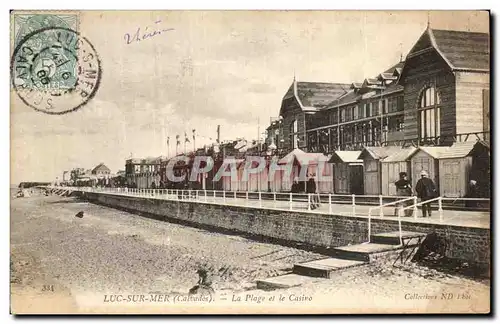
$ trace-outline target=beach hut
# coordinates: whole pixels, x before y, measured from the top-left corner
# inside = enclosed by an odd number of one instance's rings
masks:
[[[381,194],[381,160],[393,154],[402,150],[402,147],[390,146],[384,147],[364,147],[360,154],[358,158],[359,159],[363,160],[364,168],[364,193],[367,195],[377,195]]]
[[[363,160],[359,159],[358,158],[362,151],[335,151],[331,156],[329,160],[333,168],[333,176],[334,192],[338,194],[364,194],[363,165]]]
[[[476,180],[478,184],[481,197],[490,197],[491,193],[491,166],[490,147],[489,143],[481,140],[478,140],[475,144],[473,148],[469,153],[472,158],[472,163],[470,175],[470,179]]]
[[[307,174],[315,174],[317,189],[319,193],[334,193],[333,174],[333,164],[329,163],[331,156],[326,156],[320,153],[308,153],[313,154],[308,161],[308,167]]]
[[[221,170],[220,172],[224,172],[228,174],[221,177],[222,185],[224,191],[239,191],[241,187],[247,186],[242,184],[241,183],[242,166],[245,159],[234,159],[234,163],[230,163],[228,159],[226,165],[221,165],[221,167],[225,167],[225,170]],[[231,173],[231,168],[236,168],[236,176],[234,177],[231,176],[232,172]]]
[[[269,164],[269,160],[266,160],[266,164],[264,168],[257,173],[248,173],[247,190],[253,192],[261,191],[262,192],[267,192],[272,184],[268,180]],[[257,168],[257,162],[252,160],[251,168]],[[244,167],[244,163],[242,167]],[[243,177],[243,172],[242,175]]]
[[[440,191],[441,196],[446,197],[462,197],[466,195],[468,190],[469,182],[472,178],[473,170],[474,154],[471,153],[479,154],[478,158],[480,159],[481,154],[488,150],[483,145],[483,143],[469,142],[462,142],[460,143],[456,143],[439,153],[439,169]],[[476,177],[479,170],[475,169],[474,177]],[[476,151],[473,152],[474,147],[476,147]],[[482,167],[482,165],[478,165],[477,167]],[[473,179],[477,181],[479,179]]]
[[[299,149],[295,149],[278,161],[278,165],[283,166],[288,164],[291,168],[290,176],[286,177],[286,172],[282,170],[276,172],[275,177],[276,175],[275,181],[281,181],[281,191],[290,191],[295,176],[299,178],[300,187],[305,192],[307,179],[308,175],[315,174],[318,169],[318,161],[327,162],[325,155],[321,153],[308,153]]]
[[[406,172],[409,179],[411,175],[411,165],[409,157],[418,150],[414,147],[410,147],[408,148],[404,148],[399,151],[388,156],[381,161],[381,175],[382,195],[387,196],[393,196],[397,195],[396,187],[395,186],[395,182],[399,180],[399,172]]]
[[[428,177],[433,180],[436,186],[439,191],[439,157],[441,153],[448,149],[448,147],[429,147],[421,146],[409,156],[411,168],[411,177],[412,188],[415,188],[417,181],[421,178],[420,175],[421,171],[425,170],[428,174]]]

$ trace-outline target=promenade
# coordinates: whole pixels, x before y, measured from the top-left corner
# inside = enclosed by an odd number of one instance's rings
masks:
[[[368,218],[371,210],[371,219],[379,219],[398,220],[394,205],[378,208],[374,205],[340,203],[335,201],[337,196],[321,195],[321,207],[311,210],[308,206],[308,195],[294,195],[291,200],[283,193],[275,195],[271,193],[262,193],[258,198],[258,193],[254,193],[234,192],[195,190],[188,191],[160,189],[149,189],[145,190],[131,189],[127,190],[118,188],[87,189],[67,188],[68,189],[124,196],[139,197],[146,199],[157,199],[194,202],[210,204],[291,211],[321,214],[328,214],[355,217]],[[490,228],[490,211],[471,211],[442,209],[442,211],[433,210],[432,217],[423,218],[420,208],[416,213],[409,217],[401,217],[401,222],[438,224],[480,228]],[[438,202],[432,204],[433,208],[437,208]],[[391,201],[383,201],[384,205]],[[412,201],[407,202],[410,206]],[[331,200],[331,205],[327,202]],[[363,197],[359,196],[358,200]]]

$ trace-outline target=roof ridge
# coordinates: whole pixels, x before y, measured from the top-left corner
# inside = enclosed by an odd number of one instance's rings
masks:
[[[475,31],[471,31],[455,30],[445,29],[429,28],[430,30],[435,31],[440,31],[454,33],[461,33],[478,34],[489,35],[489,33]]]
[[[444,54],[439,48],[437,44],[436,40],[431,28],[427,28],[427,32],[429,35],[429,39],[430,37],[431,44],[443,59],[452,70],[456,69],[455,68]]]
[[[342,85],[349,85],[348,83],[338,82],[324,82],[308,81],[297,81],[297,83],[303,83],[320,84],[325,84]]]

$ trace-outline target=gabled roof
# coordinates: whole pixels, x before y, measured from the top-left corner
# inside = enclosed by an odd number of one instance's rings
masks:
[[[472,150],[473,149],[476,142],[458,142],[460,143],[455,143],[446,150],[442,151],[439,157],[440,159],[453,158],[461,158],[467,156]]]
[[[98,170],[105,170],[110,171],[110,169],[103,163],[98,164],[93,170],[92,168],[92,172],[96,172]]]
[[[489,72],[490,68],[489,57],[489,34],[485,33],[470,32],[447,30],[442,30],[427,28],[413,47],[407,56],[407,60],[418,55],[423,51],[433,48],[443,59],[448,65],[452,71],[458,70],[463,71]]]
[[[385,73],[380,73],[377,78],[379,80],[397,80],[397,75],[394,75],[394,71],[393,73],[387,73],[383,72]]]
[[[162,157],[145,157],[147,158],[143,159],[143,163],[148,164],[160,164],[162,159]]]
[[[417,151],[414,152],[410,157],[410,158],[414,155],[419,151],[422,151],[426,153],[432,157],[436,159],[439,159],[442,153],[448,149],[448,147],[444,147],[436,146],[430,147],[420,146]]]
[[[396,75],[398,77],[404,64],[405,63],[401,61],[387,69],[374,78],[367,78],[361,83],[353,82],[350,87],[350,90],[344,95],[330,102],[326,108],[332,108],[352,104],[376,95],[375,91],[381,88],[381,81],[379,81],[379,76],[389,77],[389,75]],[[383,89],[383,93],[386,94],[404,90],[404,87],[393,81]]]
[[[278,164],[281,165],[298,162],[301,165],[314,165],[318,163],[318,161],[326,161],[327,157],[321,153],[308,153],[296,148],[284,157],[278,161]]]
[[[470,141],[468,142],[459,142],[455,143],[451,146],[441,146],[431,147],[421,146],[414,152],[408,157],[410,158],[420,150],[423,151],[432,157],[436,159],[443,159],[462,158],[470,155],[476,145],[485,145],[478,141]]]
[[[394,73],[394,71],[400,71],[403,67],[405,62],[401,60],[401,61],[395,64],[389,68],[384,71],[383,73]]]
[[[368,157],[369,157],[376,160],[383,159],[393,154],[402,150],[404,150],[400,147],[396,146],[374,147],[365,146],[363,150],[361,152],[358,158],[359,159],[363,160]]]
[[[413,147],[407,147],[409,148],[404,148],[399,151],[392,154],[383,159],[381,162],[385,163],[392,162],[402,162],[407,161],[410,156],[416,151],[417,151],[417,148]]]
[[[362,151],[342,151],[338,150],[333,153],[328,162],[331,163],[363,163],[363,161],[359,159],[358,158],[361,152]]]
[[[349,91],[351,84],[335,83],[311,82],[299,82],[294,79],[290,87],[283,98],[283,100],[294,97],[303,111],[310,112],[316,111],[324,107],[331,102],[345,94]],[[279,114],[282,115],[283,105],[283,103]]]
[[[478,140],[475,144],[473,148],[469,153],[469,156],[472,156],[481,154],[481,153],[486,151],[486,152],[490,153],[490,143],[486,141],[482,140]]]

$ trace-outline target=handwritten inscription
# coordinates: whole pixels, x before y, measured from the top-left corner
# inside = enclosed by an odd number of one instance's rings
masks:
[[[150,29],[147,25],[142,32],[140,27],[138,27],[135,33],[136,34],[125,33],[124,37],[126,44],[131,44],[135,42],[139,42],[145,40],[161,35],[167,32],[175,30],[174,28],[166,28],[161,27],[161,20],[159,20],[155,22],[155,26],[154,27]]]

